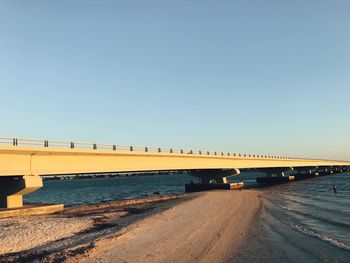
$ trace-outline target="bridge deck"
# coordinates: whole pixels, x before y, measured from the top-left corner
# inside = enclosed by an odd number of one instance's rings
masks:
[[[324,167],[337,167],[350,166],[350,162],[328,160],[306,159],[288,157],[209,152],[178,149],[169,149],[101,144],[78,143],[61,141],[55,141],[9,138],[0,138],[0,207],[22,207],[22,195],[36,190],[42,187],[42,179],[38,176],[46,175],[123,172],[166,170],[217,170],[205,173],[199,172],[203,180],[209,183],[212,178],[225,184],[225,173],[216,172],[225,169],[233,169],[236,173],[241,169],[246,169],[250,168],[265,169],[266,173],[270,175],[275,172],[284,176],[284,172],[294,168],[299,169],[304,167],[308,169]]]
[[[89,150],[90,149],[73,149],[53,148],[26,146],[0,146],[0,176],[37,175],[62,174],[87,173],[116,172],[144,171],[161,170],[181,170],[204,169],[227,169],[266,168],[291,167],[310,167],[333,166],[345,166],[350,165],[350,162],[326,160],[302,159],[275,157],[270,158],[264,156],[258,157],[230,156],[195,154],[164,153],[125,151]]]

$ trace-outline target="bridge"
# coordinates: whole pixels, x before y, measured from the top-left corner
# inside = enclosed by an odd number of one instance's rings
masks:
[[[51,140],[41,140],[21,138],[11,138],[5,137],[0,139],[0,207],[7,208],[17,208],[23,206],[23,195],[30,193],[42,187],[43,183],[41,176],[50,175],[127,172],[189,170],[193,171],[192,175],[200,177],[204,185],[215,182],[223,185],[227,184],[227,176],[239,174],[241,170],[254,169],[265,173],[267,178],[285,178],[290,179],[286,172],[294,170],[302,174],[310,174],[321,171],[330,173],[335,172],[349,171],[350,162],[330,160],[310,159],[282,156],[277,156],[254,154],[243,154],[223,152],[217,152],[186,149],[160,148],[132,146],[124,146],[113,144],[98,144],[86,142],[78,142]]]

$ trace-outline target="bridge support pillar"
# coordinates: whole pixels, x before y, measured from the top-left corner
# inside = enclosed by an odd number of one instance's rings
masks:
[[[190,175],[200,178],[200,183],[195,183],[191,182],[191,184],[185,184],[185,192],[191,192],[211,190],[216,189],[225,189],[229,190],[234,189],[240,189],[244,186],[243,182],[235,183],[228,183],[227,178],[228,177],[236,175],[240,173],[239,169],[222,169],[224,170],[216,169],[207,169],[203,170],[197,170],[191,171]]]
[[[228,183],[227,181],[227,177],[236,175],[240,173],[241,172],[237,169],[227,169],[223,170],[213,169],[208,169],[204,170],[196,170],[191,172],[190,175],[201,178],[200,179],[202,184],[208,184],[213,183],[224,184]]]
[[[19,208],[23,206],[23,195],[28,194],[39,189],[43,186],[42,177],[34,175],[28,176],[20,176],[16,177],[10,176],[4,177],[0,177],[0,208]]]
[[[257,177],[256,180],[257,183],[266,184],[276,184],[288,182],[296,179],[295,178],[294,176],[288,176],[286,173],[294,170],[293,167],[278,167],[276,168],[258,168],[257,170],[266,174],[266,177]]]
[[[335,168],[336,173],[342,173],[344,171],[344,167],[343,166],[339,166]]]
[[[317,170],[318,173],[322,176],[328,175],[332,173],[331,172],[332,168],[330,167],[319,167]]]
[[[306,167],[304,168],[294,167],[294,170],[299,174],[307,175],[311,175],[314,174],[318,167]]]
[[[283,167],[279,168],[258,168],[257,170],[265,173],[267,177],[286,177],[286,173],[291,171],[294,170],[293,167]]]

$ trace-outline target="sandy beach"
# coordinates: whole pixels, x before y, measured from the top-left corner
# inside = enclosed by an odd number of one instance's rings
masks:
[[[103,240],[97,243],[96,248],[92,250],[85,262],[111,262],[116,260],[122,262],[226,262],[233,258],[246,234],[259,206],[259,202],[255,192],[249,191],[217,191],[204,194],[195,199],[174,207],[163,212],[144,219],[134,224],[120,237],[110,240]]]
[[[257,192],[250,190],[242,191],[215,191],[190,194],[148,198],[136,200],[111,202],[67,208],[65,211],[52,215],[7,219],[0,220],[0,227],[5,230],[0,233],[0,240],[2,245],[0,249],[0,261],[5,262],[50,262],[54,261],[77,262],[230,262],[234,259],[242,260],[241,248],[251,232],[251,226],[255,221],[259,211],[260,203]]]

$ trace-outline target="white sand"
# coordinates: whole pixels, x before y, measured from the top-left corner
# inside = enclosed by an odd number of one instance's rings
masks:
[[[47,215],[49,216],[34,216],[10,218],[0,220],[0,254],[5,254],[5,253],[21,251],[43,245],[49,242],[71,236],[78,232],[91,227],[92,221],[91,219],[83,218],[64,218]]]

